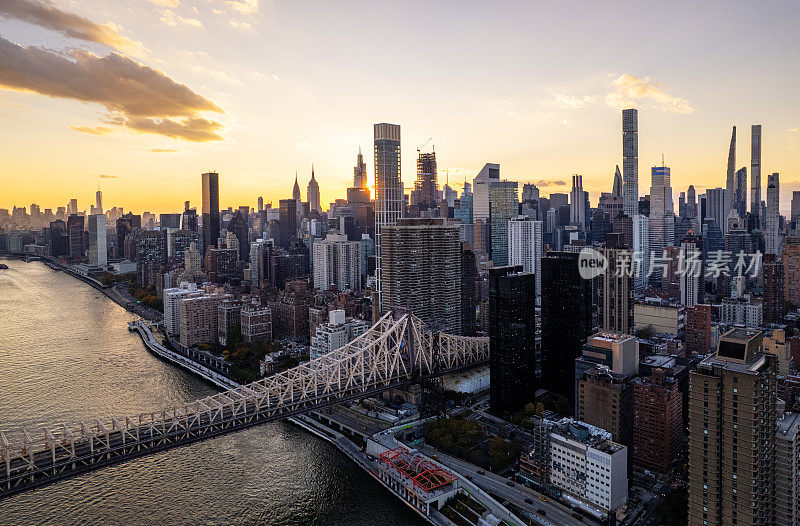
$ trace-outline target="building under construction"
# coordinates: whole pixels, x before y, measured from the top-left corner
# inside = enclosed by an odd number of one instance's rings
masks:
[[[437,191],[437,164],[435,151],[428,153],[419,153],[417,163],[417,178],[415,182],[414,191],[415,200],[412,204],[418,205],[420,211],[438,208],[439,202]]]

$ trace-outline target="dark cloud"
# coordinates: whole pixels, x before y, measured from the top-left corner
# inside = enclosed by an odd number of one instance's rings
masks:
[[[8,89],[33,92],[52,97],[77,100],[88,103],[100,103],[112,113],[105,122],[145,133],[153,133],[198,142],[221,140],[219,133],[222,127],[220,123],[200,117],[201,112],[223,112],[220,107],[193,91],[187,86],[176,82],[161,71],[149,67],[117,53],[102,57],[81,50],[72,50],[65,55],[33,46],[22,47],[0,37],[0,86]],[[91,133],[87,128],[77,130]]]
[[[121,51],[135,55],[142,55],[143,47],[141,43],[133,41],[119,34],[118,29],[111,24],[98,24],[88,19],[73,13],[59,9],[48,2],[43,2],[32,0],[0,0],[0,18],[15,19],[38,25],[61,33],[69,37],[91,42],[100,43]]]
[[[538,180],[533,182],[537,187],[559,186],[563,186],[567,184],[566,181],[560,180]]]

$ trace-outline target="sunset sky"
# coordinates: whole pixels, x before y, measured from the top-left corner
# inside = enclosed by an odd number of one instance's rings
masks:
[[[449,170],[451,186],[459,187],[487,162],[500,162],[502,178],[538,183],[542,192],[567,191],[571,173],[580,173],[595,205],[597,192],[610,191],[615,164],[621,164],[621,107],[639,106],[640,194],[649,193],[651,165],[660,165],[663,151],[676,195],[692,183],[697,188],[724,186],[728,144],[732,125],[738,128],[737,168],[750,165],[750,124],[763,124],[762,183],[770,172],[782,173],[782,209],[787,209],[792,190],[800,190],[800,9],[795,1],[617,2],[328,1],[206,0],[107,0],[77,1],[0,0],[0,140],[3,164],[0,179],[0,207],[39,205],[55,209],[74,197],[87,209],[100,181],[106,207],[120,205],[129,211],[178,212],[186,199],[199,206],[201,171],[220,171],[221,206],[254,205],[259,194],[269,203],[290,196],[296,170],[304,195],[313,162],[325,207],[351,184],[356,154],[360,145],[372,179],[372,123],[390,122],[402,125],[403,181],[409,187],[415,178],[416,147],[431,137],[436,150],[442,185]]]

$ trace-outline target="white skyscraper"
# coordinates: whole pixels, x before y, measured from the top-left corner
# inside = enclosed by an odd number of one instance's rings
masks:
[[[347,241],[347,236],[342,234],[328,234],[325,240],[315,241],[313,245],[313,281],[314,287],[323,290],[335,289],[341,291],[361,289],[361,264],[360,260],[361,248],[360,241]]]
[[[765,252],[768,254],[774,254],[778,256],[781,254],[781,242],[779,232],[779,225],[780,217],[779,208],[780,190],[779,173],[774,173],[768,176],[765,228]]]
[[[650,266],[650,261],[649,220],[647,216],[637,214],[632,217],[632,227],[633,232],[632,239],[632,246],[636,265],[634,287],[636,291],[643,292],[647,287],[647,276]]]
[[[576,174],[572,176],[572,188],[570,194],[570,220],[571,224],[580,226],[581,230],[585,228],[586,220],[586,197],[582,187],[582,176]]]
[[[401,154],[400,125],[380,123],[374,125],[375,199],[374,204],[376,263],[376,275],[379,309],[381,305],[382,289],[381,285],[382,261],[381,235],[384,227],[396,224],[398,219],[402,217],[403,197],[403,189],[401,177]]]
[[[173,336],[178,335],[180,331],[180,325],[179,308],[180,300],[192,293],[197,292],[197,285],[192,282],[182,282],[179,287],[173,288],[168,288],[163,291],[164,325],[168,335]]]
[[[623,191],[624,211],[626,215],[632,217],[638,213],[638,201],[639,197],[638,190],[638,109],[626,109],[622,111],[623,153]]]
[[[103,267],[107,266],[107,242],[106,219],[105,215],[101,214],[89,215],[88,221],[89,239],[89,261],[91,265],[95,265]]]
[[[541,262],[543,250],[543,223],[532,219],[526,216],[517,216],[508,222],[509,265],[522,265],[525,273],[535,273],[535,285],[537,305],[541,305]]]
[[[699,239],[693,235],[688,235],[680,244],[681,259],[683,267],[679,269],[680,273],[680,283],[681,303],[686,307],[693,307],[701,302],[703,281],[702,260],[702,251]]]

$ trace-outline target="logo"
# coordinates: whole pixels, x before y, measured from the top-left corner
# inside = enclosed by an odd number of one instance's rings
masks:
[[[597,251],[591,248],[587,247],[580,252],[578,261],[580,274],[583,279],[592,279],[604,273],[608,267],[608,262],[607,258]]]

